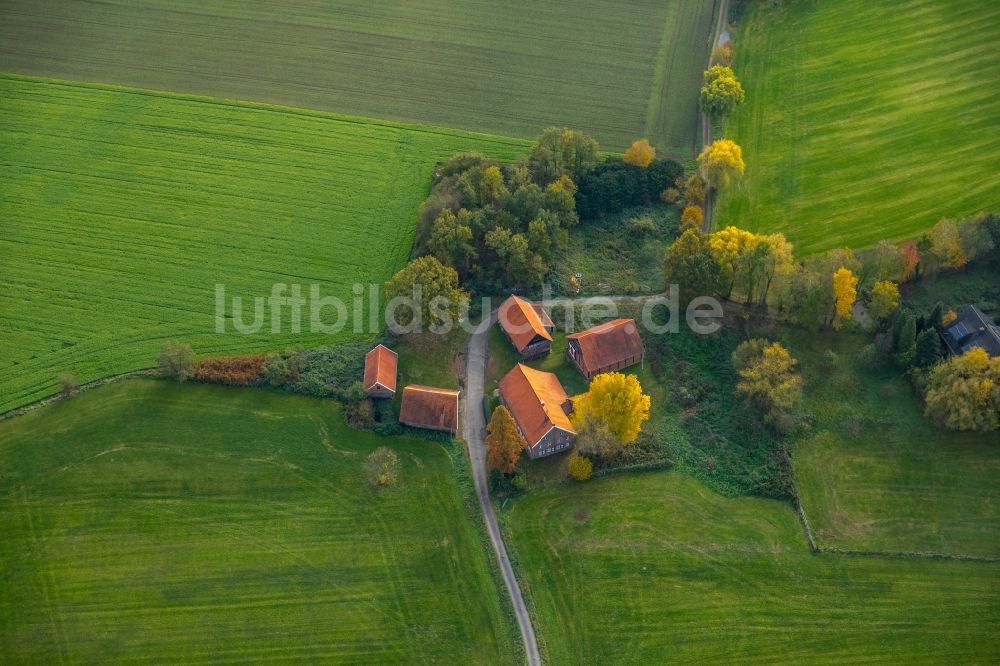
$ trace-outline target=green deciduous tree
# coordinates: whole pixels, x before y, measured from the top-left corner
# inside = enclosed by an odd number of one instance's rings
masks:
[[[899,291],[897,285],[893,282],[886,280],[875,283],[872,289],[868,305],[868,310],[871,315],[880,320],[887,318],[899,305]]]
[[[395,308],[396,322],[403,326],[409,326],[418,315],[422,326],[440,326],[457,317],[466,309],[469,295],[458,287],[458,275],[454,268],[442,264],[435,256],[425,256],[413,260],[405,267],[395,274],[391,280],[386,283],[386,296],[388,300],[399,299],[399,306]]]
[[[546,185],[565,173],[575,181],[599,162],[599,147],[596,141],[582,132],[566,128],[548,127],[538,138],[529,157],[528,163],[536,182]]]
[[[718,294],[722,270],[710,248],[707,235],[697,229],[688,229],[672,244],[666,250],[663,262],[663,272],[668,284],[677,284],[682,302],[686,304],[698,296],[713,296]]]

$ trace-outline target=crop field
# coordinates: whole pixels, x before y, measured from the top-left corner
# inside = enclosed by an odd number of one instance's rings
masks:
[[[1000,79],[1000,54],[995,40],[1000,31],[1000,3],[983,0],[915,0],[904,5],[883,0],[826,0],[822,2],[755,3],[745,15],[737,35],[735,68],[747,92],[747,102],[727,124],[727,134],[743,146],[747,170],[742,183],[720,198],[714,224],[733,224],[753,230],[785,233],[801,256],[839,246],[862,247],[883,239],[915,238],[942,217],[961,217],[1000,206],[1000,183],[995,162],[1000,149],[1000,87],[988,83]]]
[[[471,148],[506,160],[525,150],[527,144],[519,140],[266,106],[111,88],[0,76],[0,308],[0,412],[55,392],[57,375],[70,371],[80,382],[152,365],[164,340],[189,341],[197,353],[277,350],[375,335],[354,316],[354,283],[382,285],[408,258],[419,203],[426,196],[435,162]],[[254,322],[254,298],[269,298],[274,284],[301,285],[301,327],[294,330],[291,306],[280,308],[276,332],[267,300],[260,307],[261,325],[257,333],[237,333],[234,311],[249,328]],[[328,325],[339,319],[334,307],[313,308],[312,285],[318,285],[320,297],[338,296],[347,305],[350,322],[341,332],[323,333],[311,325],[315,313]],[[224,333],[216,333],[216,284],[225,286]],[[241,312],[235,312],[232,297],[243,298]],[[359,300],[366,314],[369,294]]]
[[[715,3],[710,0],[639,0],[626,5],[610,0],[556,1],[544,3],[485,3],[478,0],[433,0],[380,2],[298,0],[294,2],[219,0],[208,4],[191,0],[120,0],[104,2],[9,0],[0,4],[0,70],[30,75],[108,83],[265,102],[532,138],[548,125],[567,125],[592,133],[607,149],[620,149],[644,135],[658,147],[679,157],[692,157],[698,128],[697,93],[708,57]]]
[[[496,586],[450,454],[439,445],[407,438],[386,439],[348,429],[338,408],[327,402],[256,391],[135,379],[104,387],[0,424],[0,511],[5,525],[0,543],[0,663],[218,663],[222,662],[515,663],[514,626],[500,605],[507,596]],[[360,470],[363,458],[377,446],[389,446],[401,457],[402,471],[398,484],[378,491],[369,488]]]
[[[581,484],[548,486],[517,499],[502,517],[545,651],[553,664],[614,663],[928,663],[995,664],[1000,656],[1000,640],[994,628],[1000,619],[1000,564],[811,554],[794,511],[786,504],[763,499],[723,498],[676,471],[611,476]]]
[[[820,546],[857,550],[913,551],[1000,558],[1000,464],[997,433],[957,433],[938,429],[924,417],[913,391],[895,368],[865,369],[857,357],[868,339],[843,333],[821,335],[800,333],[787,340],[793,355],[800,361],[806,383],[804,408],[814,419],[813,431],[793,444],[793,462],[799,496]],[[839,359],[836,369],[824,368],[823,352],[832,349]]]

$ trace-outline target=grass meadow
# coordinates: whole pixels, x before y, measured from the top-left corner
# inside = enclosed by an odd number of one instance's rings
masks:
[[[532,138],[548,125],[568,125],[595,135],[606,149],[621,150],[632,140],[646,135],[658,148],[680,157],[693,156],[698,126],[697,96],[710,45],[714,3],[701,0],[639,0],[626,6],[611,0],[558,1],[546,3],[484,3],[472,0],[373,3],[357,0],[332,3],[222,0],[208,4],[191,0],[151,0],[138,4],[124,2],[84,3],[62,0],[41,4],[28,0],[10,0],[0,5],[0,70],[56,78],[101,82],[281,104]]]
[[[1000,564],[810,554],[795,512],[787,503],[753,498],[724,498],[677,471],[621,475],[536,489],[509,504],[502,516],[510,548],[535,617],[541,644],[552,664],[619,663],[938,663],[995,664],[1000,654],[1000,641],[994,628],[1000,619]]]
[[[349,429],[334,403],[257,391],[134,379],[106,386],[0,424],[0,513],[5,519],[0,558],[0,663],[133,663],[146,662],[195,664],[228,662],[515,663],[519,643],[486,559],[463,459],[430,442],[407,438],[386,439]],[[377,491],[368,486],[360,469],[365,456],[377,446],[390,446],[402,460],[401,480],[394,486]]]
[[[726,125],[727,134],[742,145],[747,168],[743,181],[720,198],[714,220],[716,226],[732,224],[753,230],[784,233],[802,256],[839,246],[863,247],[884,239],[916,237],[942,217],[960,217],[1000,206],[1000,184],[995,159],[1000,150],[1000,88],[993,84],[1000,76],[1000,53],[995,44],[1000,29],[1000,3],[981,0],[915,0],[902,5],[884,0],[827,0],[823,2],[756,3],[745,13],[736,37],[736,70],[747,92],[747,102]]]
[[[820,546],[854,550],[913,551],[1000,558],[1000,465],[997,433],[957,433],[937,428],[923,416],[922,408],[907,382],[895,367],[867,368],[857,359],[868,338],[852,334],[795,332],[786,341],[794,357],[799,360],[806,383],[804,409],[812,422],[811,432],[793,442],[793,463],[798,494]],[[832,369],[822,356],[829,349],[838,355],[838,362]]]
[[[290,109],[123,89],[0,76],[0,207],[4,220],[0,235],[0,348],[0,412],[55,392],[57,375],[70,371],[80,382],[153,365],[161,343],[172,338],[190,342],[197,353],[267,351],[375,335],[355,332],[353,322],[337,335],[310,331],[310,310],[304,307],[301,331],[292,330],[290,308],[284,307],[278,333],[272,333],[271,311],[264,307],[262,331],[251,335],[234,332],[232,296],[243,297],[243,322],[253,323],[253,298],[270,296],[273,283],[301,284],[304,298],[315,283],[323,296],[338,296],[353,309],[353,283],[383,284],[408,258],[419,202],[426,196],[435,162],[470,148],[509,160],[528,146],[520,140]],[[225,334],[216,333],[216,284],[225,285],[228,304]],[[334,322],[337,312],[326,307],[323,321]]]

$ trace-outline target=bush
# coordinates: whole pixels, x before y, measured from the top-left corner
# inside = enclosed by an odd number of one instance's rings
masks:
[[[345,409],[345,416],[349,424],[354,427],[360,429],[371,429],[375,423],[375,409],[372,399],[366,398],[355,402],[349,403]]]
[[[569,473],[572,478],[578,481],[585,481],[592,477],[593,465],[590,459],[586,457],[574,454],[569,459],[567,467]]]
[[[628,225],[629,230],[633,235],[642,236],[654,233],[656,230],[656,226],[652,219],[648,217],[636,217],[629,220]]]
[[[176,379],[181,383],[193,376],[194,370],[195,356],[190,345],[177,342],[165,342],[162,347],[157,360],[161,375]]]
[[[375,487],[381,487],[391,485],[397,481],[400,473],[401,466],[398,456],[391,450],[385,447],[379,447],[366,458],[363,465],[363,471],[368,482]]]
[[[265,358],[262,371],[262,378],[269,385],[275,387],[281,387],[295,380],[299,376],[301,360],[301,351],[288,351],[284,352],[268,354]]]
[[[675,204],[678,200],[680,196],[680,191],[675,187],[668,187],[662,191],[660,197],[661,201],[668,204]]]
[[[193,372],[195,380],[211,383],[216,383],[234,386],[249,386],[257,384],[261,378],[265,359],[264,355],[251,355],[249,356],[225,357],[216,357],[199,360],[194,366]]]
[[[297,377],[285,386],[286,390],[316,397],[330,397],[346,402],[358,399],[356,387],[363,375],[364,359],[369,343],[360,342],[305,350],[299,356],[301,368]]]
[[[73,393],[78,387],[77,381],[74,375],[70,373],[61,373],[58,377],[58,381],[60,388],[60,392],[63,396],[67,396]]]

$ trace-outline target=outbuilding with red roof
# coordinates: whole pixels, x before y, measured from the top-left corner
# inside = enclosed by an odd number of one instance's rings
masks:
[[[403,424],[415,427],[449,432],[455,435],[458,425],[458,407],[459,391],[418,385],[408,385],[403,389],[399,420]]]
[[[367,353],[365,359],[364,378],[363,385],[369,396],[376,398],[392,398],[396,392],[397,380],[398,355],[380,343]]]
[[[498,319],[500,327],[523,359],[529,360],[550,353],[554,326],[550,317],[540,305],[512,295],[502,303],[498,311]]]
[[[567,355],[588,380],[601,373],[619,370],[642,362],[644,357],[644,347],[634,319],[616,319],[575,334],[567,335]]]

